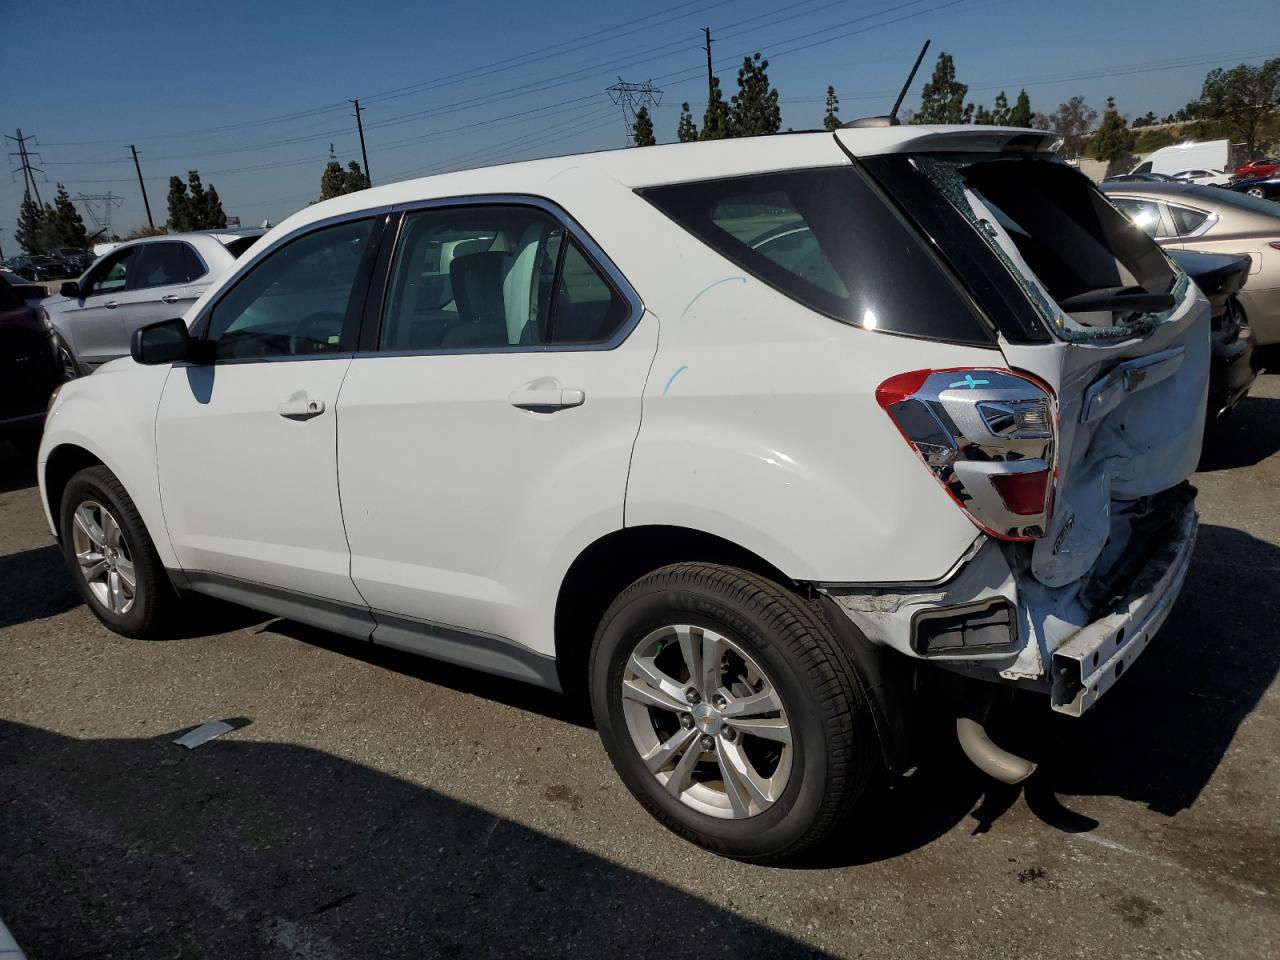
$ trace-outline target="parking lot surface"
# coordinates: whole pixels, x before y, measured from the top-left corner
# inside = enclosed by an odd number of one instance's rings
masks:
[[[1264,376],[1223,430],[1198,477],[1202,527],[1186,589],[1160,635],[1130,673],[1082,720],[1060,717],[1034,696],[1009,706],[992,731],[1041,763],[1024,789],[996,786],[970,769],[942,730],[913,775],[881,789],[840,841],[805,869],[764,868],[727,861],[678,840],[647,816],[622,788],[582,713],[549,694],[212,603],[197,604],[185,635],[161,642],[130,641],[106,631],[79,602],[40,511],[33,470],[0,444],[0,913],[32,960],[61,957],[516,957],[520,956],[1253,957],[1280,956],[1280,376]],[[189,752],[171,740],[211,719],[227,719],[238,729]]]

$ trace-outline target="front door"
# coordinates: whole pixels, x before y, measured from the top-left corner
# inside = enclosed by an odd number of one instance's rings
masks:
[[[133,268],[137,265],[140,245],[133,245],[111,252],[94,265],[81,283],[81,296],[59,310],[66,320],[73,348],[79,362],[93,367],[128,353],[123,316],[143,294],[127,289]],[[122,342],[126,343],[124,349],[119,348]]]
[[[198,587],[202,580],[229,581],[251,591],[265,587],[295,595],[364,606],[351,581],[337,485],[336,401],[353,352],[379,222],[366,218],[323,227],[285,242],[228,285],[193,326],[208,341],[211,363],[176,366],[169,374],[159,408],[156,432],[163,508],[171,542],[184,572]]]
[[[629,454],[639,427],[643,386],[656,348],[657,326],[621,278],[604,267],[603,253],[573,235],[556,213],[532,205],[434,207],[405,214],[389,276],[379,332],[352,364],[339,399],[339,478],[354,580],[380,623],[373,639],[444,655],[439,643],[453,628],[510,640],[549,654],[556,576],[592,538],[621,527]],[[415,645],[415,632],[430,638]]]

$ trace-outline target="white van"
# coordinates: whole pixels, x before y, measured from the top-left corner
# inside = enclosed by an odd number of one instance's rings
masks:
[[[1206,169],[1216,171],[1228,171],[1230,155],[1230,141],[1226,139],[1201,142],[1190,141],[1159,148],[1129,172],[1134,174],[1149,173],[1172,175],[1193,169]]]

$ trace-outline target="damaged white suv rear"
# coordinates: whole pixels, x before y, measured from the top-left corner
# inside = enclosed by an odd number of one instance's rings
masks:
[[[52,404],[39,461],[47,515],[85,600],[106,625],[129,636],[155,635],[186,592],[206,593],[381,644],[590,697],[603,742],[623,781],[649,811],[678,833],[732,857],[774,862],[819,844],[852,810],[877,771],[908,766],[911,722],[921,700],[947,691],[964,751],[988,773],[1014,783],[1033,765],[995,746],[982,723],[1000,685],[1042,691],[1048,708],[1080,716],[1124,674],[1167,616],[1188,569],[1197,523],[1189,477],[1199,456],[1209,364],[1209,306],[1184,274],[1078,173],[1055,158],[1050,135],[1006,128],[884,127],[607,152],[470,171],[367,190],[310,207],[274,229],[185,315],[135,333],[132,356],[64,387]]]

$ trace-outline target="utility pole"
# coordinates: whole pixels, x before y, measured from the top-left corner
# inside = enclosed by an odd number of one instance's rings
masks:
[[[154,229],[154,225],[144,181],[140,170],[140,166],[137,151],[135,145],[130,145],[140,188],[148,220],[149,227]]]
[[[703,30],[705,37],[705,46],[707,69],[708,99],[709,104],[713,97],[713,75],[711,45],[712,41],[710,27],[704,27]]]
[[[372,186],[371,175],[369,171],[369,167],[362,124],[361,109],[358,98],[350,101],[354,104],[357,123],[364,167],[365,176],[370,186]]]

